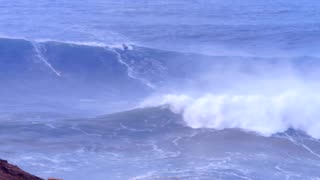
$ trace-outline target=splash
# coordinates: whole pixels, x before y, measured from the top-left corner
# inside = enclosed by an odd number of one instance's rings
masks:
[[[270,136],[276,133],[283,132],[290,128],[302,130],[311,136],[316,138],[320,138],[320,134],[319,130],[320,126],[320,114],[319,110],[320,106],[320,95],[310,91],[288,91],[273,95],[257,94],[206,94],[195,98],[185,94],[172,94],[150,98],[143,102],[141,106],[167,105],[173,112],[182,114],[185,121],[191,128],[213,128],[218,130],[228,128],[238,128],[250,131],[253,131],[265,136]]]

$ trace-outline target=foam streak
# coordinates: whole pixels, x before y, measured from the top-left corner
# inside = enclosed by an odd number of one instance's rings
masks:
[[[37,58],[42,62],[55,74],[59,77],[61,77],[61,73],[54,68],[45,57],[42,52],[41,49],[40,45],[34,42],[32,44],[34,48]]]
[[[108,50],[113,52],[116,56],[119,63],[126,67],[128,74],[129,77],[133,79],[137,80],[148,86],[149,88],[154,89],[155,89],[155,85],[154,85],[147,80],[143,78],[139,77],[136,76],[135,73],[134,69],[127,63],[124,61],[120,53],[116,50],[112,48],[106,47],[104,47]]]

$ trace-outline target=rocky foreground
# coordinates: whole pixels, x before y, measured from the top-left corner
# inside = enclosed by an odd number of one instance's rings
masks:
[[[19,167],[9,164],[7,161],[3,160],[0,159],[0,180],[44,180],[40,178],[30,174],[20,169]]]

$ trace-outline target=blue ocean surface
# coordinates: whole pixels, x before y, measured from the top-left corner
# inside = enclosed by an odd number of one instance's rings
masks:
[[[0,142],[0,158],[5,159],[31,173],[43,178],[54,177],[65,179],[120,180],[145,180],[180,179],[201,180],[224,179],[268,180],[272,179],[313,180],[320,179],[320,94],[320,2],[315,0],[275,0],[271,1],[253,0],[134,0],[93,0],[89,1],[35,0],[31,1],[15,0],[0,0]]]

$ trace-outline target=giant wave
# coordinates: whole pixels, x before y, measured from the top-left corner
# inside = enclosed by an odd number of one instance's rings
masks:
[[[317,70],[320,66],[320,62],[318,57],[299,56],[295,57],[260,56],[211,56],[189,53],[172,52],[131,45],[110,46],[101,44],[95,45],[80,43],[49,41],[34,41],[22,39],[15,39],[1,38],[0,43],[1,102],[9,103],[24,102],[32,105],[45,101],[52,103],[56,103],[66,109],[80,103],[96,102],[90,104],[91,110],[103,105],[98,113],[104,113],[124,110],[119,106],[134,107],[138,104],[145,106],[156,106],[166,104],[176,113],[181,113],[188,125],[194,128],[212,128],[216,129],[237,128],[254,131],[267,136],[292,128],[305,131],[310,135],[316,138],[320,137],[317,130],[320,125],[317,121],[319,114],[317,110],[320,103],[319,95],[315,92],[319,91],[318,74]],[[118,102],[125,102],[111,111],[107,111],[109,105],[114,106]]]

